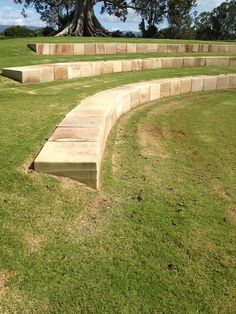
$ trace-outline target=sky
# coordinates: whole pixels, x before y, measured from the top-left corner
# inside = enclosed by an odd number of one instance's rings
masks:
[[[40,16],[36,13],[33,7],[27,9],[27,18],[24,18],[21,13],[22,7],[21,5],[16,5],[13,0],[0,0],[0,25],[18,25],[33,26],[42,27],[46,25],[40,20]],[[114,30],[118,29],[128,31],[138,31],[138,25],[140,22],[140,18],[130,9],[126,23],[121,22],[118,18],[106,14],[100,15],[100,7],[98,4],[95,9],[96,14],[99,19],[104,27],[110,30]],[[196,9],[199,12],[205,11],[209,11],[223,2],[225,0],[198,0],[198,5]]]

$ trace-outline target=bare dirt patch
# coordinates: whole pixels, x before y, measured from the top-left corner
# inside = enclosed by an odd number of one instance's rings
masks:
[[[98,194],[95,198],[81,213],[77,216],[69,227],[69,231],[73,236],[73,238],[79,239],[95,235],[101,232],[103,228],[104,222],[108,219],[109,215],[109,210],[118,200],[113,198]]]
[[[11,276],[11,273],[7,272],[0,271],[0,302],[1,300],[5,294],[6,293],[6,289],[7,289],[6,285],[8,281]]]
[[[41,236],[30,233],[28,233],[25,238],[28,245],[28,246],[30,253],[36,252],[36,251],[40,249],[44,242],[44,240]]]
[[[170,102],[165,104],[161,106],[154,107],[150,112],[150,114],[165,114],[174,110],[185,108],[187,104],[187,102],[183,102],[183,100],[178,100],[176,101],[170,101]]]
[[[144,156],[158,156],[163,159],[169,157],[169,155],[161,139],[159,132],[156,132],[155,128],[142,126],[138,128],[138,134],[139,144],[142,146],[141,151]]]
[[[230,216],[235,223],[236,221],[236,205],[232,205],[228,207],[227,210],[229,212]]]
[[[215,183],[213,187],[214,192],[220,197],[225,200],[228,201],[232,200],[231,199],[230,195],[228,193],[222,186],[220,183]]]

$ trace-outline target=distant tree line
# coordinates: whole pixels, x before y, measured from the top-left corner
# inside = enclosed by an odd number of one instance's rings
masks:
[[[142,37],[149,38],[191,39],[214,40],[232,40],[236,39],[236,0],[227,0],[218,6],[210,12],[203,12],[198,15],[195,9],[197,5],[197,0],[65,0],[11,0],[16,3],[23,4],[25,9],[22,12],[25,16],[25,10],[28,6],[33,5],[38,13],[41,15],[41,19],[46,22],[48,26],[40,30],[34,31],[18,26],[5,30],[4,35],[8,37],[27,37],[41,35],[45,36],[52,35],[95,36],[136,37],[131,31],[125,34],[120,31],[110,32],[104,28],[95,16],[94,7],[97,3],[101,3],[101,13],[107,13],[115,16],[119,18],[124,22],[126,21],[129,9],[133,9],[141,20],[139,27]],[[167,27],[163,29],[160,26],[167,22]]]
[[[215,8],[210,12],[203,12],[197,15],[196,11],[192,11],[196,5],[196,1],[190,1],[173,0],[169,1],[167,13],[158,20],[148,20],[146,16],[143,16],[142,21],[139,26],[143,37],[156,38],[185,39],[215,40],[236,40],[236,0],[233,0],[224,2]],[[163,29],[158,30],[158,26],[163,20],[165,16],[167,19],[168,27]],[[158,5],[156,1],[152,1],[154,6]]]

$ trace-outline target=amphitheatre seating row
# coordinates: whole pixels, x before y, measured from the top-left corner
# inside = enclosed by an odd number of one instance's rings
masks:
[[[34,170],[54,175],[69,177],[93,188],[98,189],[101,163],[106,142],[111,129],[121,115],[125,113],[139,105],[165,97],[196,92],[216,90],[232,88],[236,88],[236,74],[231,74],[227,75],[186,77],[178,78],[170,78],[161,80],[151,81],[127,85],[104,91],[96,94],[83,100],[77,107],[67,114],[60,124],[59,124],[34,161]]]
[[[236,52],[236,45],[207,44],[160,44],[152,43],[154,44],[146,43],[59,43],[55,44],[43,43],[39,43],[35,44],[29,44],[28,47],[32,50],[38,54],[43,55],[97,55],[116,54],[139,53],[173,53],[180,52],[184,53],[189,52],[206,52],[204,53],[213,52]]]
[[[124,60],[102,61],[80,62],[59,63],[53,64],[47,64],[27,66],[22,67],[6,68],[2,70],[2,74],[7,77],[23,83],[46,82],[58,80],[73,79],[83,77],[95,76],[105,74],[134,71],[138,71],[150,69],[167,68],[195,67],[200,66],[236,66],[236,57],[173,57],[169,58],[152,58],[144,59]]]

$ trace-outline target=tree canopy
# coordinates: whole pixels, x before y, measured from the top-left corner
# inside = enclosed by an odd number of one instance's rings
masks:
[[[224,2],[210,12],[203,12],[197,17],[195,22],[196,26],[196,35],[197,39],[225,40],[228,39],[236,39],[236,0],[231,0],[233,1],[228,1]]]
[[[46,22],[48,25],[57,29],[58,35],[87,36],[107,36],[111,35],[109,31],[104,28],[96,17],[94,10],[95,5],[100,4],[101,12],[118,17],[120,20],[125,22],[130,9],[133,9],[140,18],[140,28],[144,37],[165,36],[169,38],[189,38],[196,36],[200,39],[235,39],[236,35],[236,0],[226,1],[216,8],[211,12],[202,12],[195,20],[195,28],[193,28],[193,23],[195,15],[193,10],[197,3],[197,0],[12,0],[16,3],[24,5],[23,14],[25,14],[25,9],[29,6],[34,6],[36,10],[40,15],[42,20]],[[169,27],[158,32],[158,27],[165,19]]]

